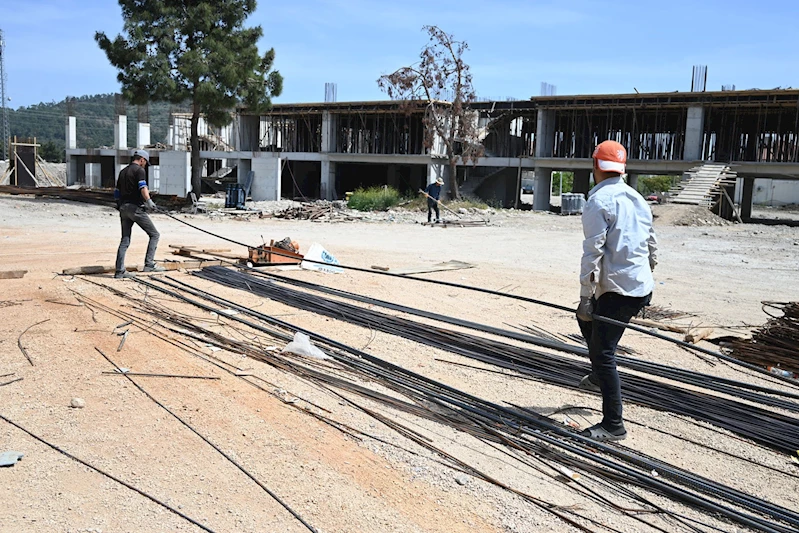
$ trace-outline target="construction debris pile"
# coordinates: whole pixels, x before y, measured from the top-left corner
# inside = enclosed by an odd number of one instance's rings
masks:
[[[767,311],[773,318],[754,333],[751,339],[742,339],[733,341],[730,345],[732,349],[732,355],[741,360],[754,364],[766,367],[771,367],[776,373],[791,374],[795,376],[799,374],[799,302],[782,303],[770,302],[764,302],[764,309],[770,309],[782,313],[782,316],[774,316]]]
[[[668,205],[656,205],[652,206],[652,211],[655,218],[655,223],[659,225],[699,227],[714,226],[727,226],[733,223],[715,214],[705,207],[688,205],[666,204]]]
[[[346,208],[346,203],[339,201],[330,202],[322,200],[314,202],[306,202],[299,205],[290,207],[274,213],[260,215],[263,218],[277,218],[291,220],[307,220],[319,222],[341,222],[361,220],[364,215]]]

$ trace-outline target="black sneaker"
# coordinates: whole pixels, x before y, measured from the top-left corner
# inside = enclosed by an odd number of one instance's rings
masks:
[[[164,272],[168,271],[163,267],[158,265],[154,265],[150,266],[146,266],[143,268],[143,272]]]
[[[115,272],[114,277],[116,279],[125,279],[134,278],[135,276],[134,274],[126,271],[121,271],[123,272]]]

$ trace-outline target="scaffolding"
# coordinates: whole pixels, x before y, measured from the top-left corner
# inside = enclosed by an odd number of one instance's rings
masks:
[[[730,105],[712,106],[706,109],[703,154],[704,159],[717,161],[740,162],[799,163],[799,96],[793,105],[761,103],[755,106],[735,104]]]
[[[424,110],[418,110],[414,112],[349,112],[336,115],[337,122],[335,152],[355,154],[405,154],[422,155],[426,153],[425,142]]]
[[[260,136],[260,146],[262,150],[272,152],[320,152],[322,148],[322,112],[290,113],[288,114],[271,114],[261,117]]]
[[[10,134],[8,112],[7,104],[8,98],[6,94],[7,76],[5,65],[5,42],[2,29],[0,29],[0,109],[2,112],[2,117],[0,117],[0,131],[3,147],[3,160],[9,159],[9,152]]]
[[[65,181],[47,169],[48,164],[37,154],[40,146],[35,137],[31,139],[19,139],[15,136],[9,143],[10,151],[9,164],[2,176],[0,176],[0,185],[10,185],[20,187],[65,187]]]
[[[680,160],[683,156],[685,129],[687,118],[687,108],[663,108],[655,107],[639,108],[631,107],[605,107],[557,110],[555,116],[555,139],[552,157],[571,158],[590,158],[594,148],[598,143],[608,139],[617,141],[625,147],[630,159],[651,160]]]

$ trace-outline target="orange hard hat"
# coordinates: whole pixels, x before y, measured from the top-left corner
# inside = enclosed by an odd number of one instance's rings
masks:
[[[592,156],[596,163],[597,168],[603,171],[617,172],[621,174],[625,174],[627,154],[623,145],[615,141],[608,140],[599,144],[596,148]]]

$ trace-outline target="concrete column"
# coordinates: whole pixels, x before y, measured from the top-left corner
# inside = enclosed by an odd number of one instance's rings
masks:
[[[392,188],[399,189],[400,185],[400,179],[397,167],[396,165],[388,165],[387,174],[387,185]]]
[[[322,115],[321,146],[321,152],[337,152],[337,116],[327,111],[323,111]]]
[[[440,199],[443,200],[448,199],[450,196],[449,190],[450,186],[448,178],[449,172],[449,166],[445,160],[441,159],[433,159],[427,166],[427,183],[428,185],[435,182],[435,181],[439,176],[444,182],[444,186],[442,187]]]
[[[78,182],[78,160],[76,156],[71,156],[67,154],[66,157],[66,168],[67,172],[66,181],[67,186],[71,186]]]
[[[119,174],[126,166],[130,164],[131,160],[131,156],[126,152],[118,152],[114,159],[115,163],[114,168],[114,181],[115,183]]]
[[[445,161],[434,160],[427,165],[427,185],[434,183],[438,177],[443,179],[446,186],[446,170],[448,166]]]
[[[537,113],[537,127],[535,137],[535,157],[552,157],[553,153],[554,143],[555,110],[539,109]]]
[[[127,135],[127,115],[118,115],[114,127],[114,148],[118,150],[123,150],[128,148]]]
[[[240,115],[238,122],[238,132],[236,149],[240,151],[260,151],[260,116]]]
[[[76,130],[76,116],[68,116],[66,123],[66,135],[65,139],[66,149],[77,149]]]
[[[159,155],[159,193],[166,195],[175,195],[179,197],[186,197],[191,190],[191,170],[190,153],[186,151],[162,151]]]
[[[143,149],[151,144],[151,129],[149,123],[137,123],[137,148]]]
[[[549,211],[550,207],[550,199],[552,175],[552,169],[543,167],[535,167],[535,182],[534,193],[533,210],[538,211]]]
[[[638,174],[636,173],[628,173],[627,176],[627,183],[629,186],[637,191],[638,189]]]
[[[687,161],[695,161],[701,159],[704,140],[704,109],[700,106],[688,107],[687,116],[683,159]]]
[[[591,171],[586,169],[587,170],[575,170],[574,173],[573,189],[572,190],[573,193],[581,193],[587,198],[590,187],[590,183]]]
[[[242,162],[247,161],[249,165],[254,173],[253,181],[250,193],[253,201],[273,201],[280,200],[281,196],[281,159],[271,154],[269,156],[263,157],[255,157],[250,160],[240,160],[239,172],[241,176]]]
[[[336,199],[335,182],[336,166],[336,162],[331,162],[326,158],[321,161],[321,173],[320,194],[320,198],[331,201]]]
[[[747,177],[743,179],[743,189],[740,210],[740,214],[743,221],[747,222],[751,220],[754,190],[755,178]]]

